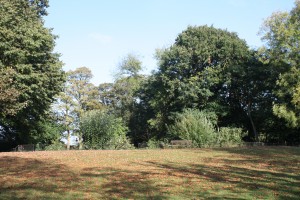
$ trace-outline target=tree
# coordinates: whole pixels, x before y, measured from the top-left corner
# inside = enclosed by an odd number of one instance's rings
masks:
[[[13,78],[14,78],[16,72],[12,69],[10,68],[6,69],[0,68],[0,105],[0,109],[1,117],[4,117],[8,115],[12,116],[17,114],[17,112],[26,106],[26,102],[20,102],[19,99],[21,92],[17,89],[14,86],[14,82]]]
[[[115,75],[116,79],[120,79],[123,77],[135,77],[139,76],[139,73],[142,69],[142,63],[135,54],[129,54],[125,57],[124,57],[118,67],[118,71]]]
[[[261,132],[265,133],[270,131],[271,128],[267,122],[275,121],[272,111],[272,103],[275,98],[274,90],[277,88],[275,83],[281,71],[280,69],[274,69],[272,65],[263,62],[263,55],[256,51],[252,51],[248,61],[240,65],[233,66],[227,69],[226,72],[228,79],[227,84],[221,89],[220,94],[221,103],[228,108],[227,111],[227,115],[220,119],[222,125],[229,126],[237,126],[242,127],[248,130],[250,134],[248,139],[257,140]]]
[[[117,116],[123,119],[125,123],[129,128],[129,135],[133,141],[135,141],[136,135],[137,124],[138,116],[138,105],[139,99],[136,93],[145,79],[145,76],[140,74],[142,68],[142,64],[136,55],[130,54],[124,57],[118,66],[117,71],[115,75],[115,79],[114,83],[108,83],[100,84],[98,88],[100,93],[100,101],[112,112]]]
[[[68,143],[67,147],[69,145],[71,132],[76,132],[79,138],[79,147],[81,150],[83,143],[83,134],[81,130],[80,125],[81,118],[85,112],[90,110],[97,109],[102,109],[102,105],[98,99],[99,93],[96,87],[90,82],[93,75],[92,74],[90,69],[86,67],[81,67],[74,70],[70,70],[67,74],[67,84],[66,82],[64,93],[61,94],[58,100],[59,100],[60,107],[62,110],[62,121],[65,125],[65,130],[67,131]]]
[[[148,122],[152,126],[157,130],[157,134],[164,136],[166,131],[166,124],[172,123],[172,113],[180,112],[185,108],[194,108],[214,111],[219,115],[224,115],[224,111],[219,101],[220,90],[227,84],[227,78],[226,69],[241,64],[248,60],[249,56],[248,48],[245,41],[239,39],[236,33],[232,33],[226,30],[217,29],[213,27],[203,26],[197,27],[189,27],[177,37],[174,44],[170,47],[157,53],[157,57],[159,62],[159,71],[155,74],[151,82],[152,86],[147,86],[148,89],[146,93],[151,92],[148,90],[153,90],[152,94],[153,98],[149,100],[149,104],[152,108],[155,114]]]
[[[57,119],[57,123],[61,125],[63,128],[63,132],[64,130],[67,134],[67,150],[69,150],[70,149],[71,137],[72,132],[74,132],[76,128],[75,125],[76,115],[75,110],[76,106],[77,106],[75,101],[70,94],[70,87],[68,83],[67,82],[64,89],[65,90],[58,95],[57,96],[56,101],[53,105],[53,110],[55,114]]]
[[[15,105],[14,111],[10,109],[12,102],[6,104],[1,103],[1,109],[13,111],[14,115],[9,115],[1,116],[0,123],[5,134],[15,134],[15,139],[20,143],[25,143],[36,142],[34,135],[39,128],[39,122],[45,120],[48,115],[48,111],[55,95],[61,91],[64,81],[64,74],[62,70],[62,64],[59,60],[59,55],[53,52],[56,36],[51,33],[51,29],[44,27],[43,16],[47,15],[46,10],[48,4],[48,0],[14,0],[8,1],[4,0],[0,0],[0,67],[2,72],[10,69],[14,71],[12,78],[13,87],[5,87],[4,93],[8,94],[10,90],[16,92],[12,98]],[[8,83],[6,77],[4,85]]]
[[[268,62],[275,67],[281,67],[285,68],[285,72],[281,73],[276,84],[280,87],[276,90],[277,98],[274,102],[273,110],[275,115],[286,120],[288,126],[300,129],[300,105],[299,101],[300,91],[299,89],[300,85],[300,69],[299,65],[300,61],[300,48],[299,44],[300,38],[300,0],[295,0],[295,6],[291,12],[279,12],[275,13],[265,21],[261,31],[263,40],[266,41],[265,53],[268,58]]]

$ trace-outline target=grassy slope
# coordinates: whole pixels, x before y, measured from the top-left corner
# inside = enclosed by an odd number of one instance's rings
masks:
[[[282,147],[257,147],[255,148],[210,149],[154,150],[106,151],[76,151],[13,153],[0,153],[0,199],[227,199],[298,199],[300,195],[300,148]]]

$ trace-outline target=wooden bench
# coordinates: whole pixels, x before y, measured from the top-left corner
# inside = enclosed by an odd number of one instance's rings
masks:
[[[33,144],[22,144],[24,145],[19,145],[11,150],[19,152],[30,151],[35,151],[35,145]]]

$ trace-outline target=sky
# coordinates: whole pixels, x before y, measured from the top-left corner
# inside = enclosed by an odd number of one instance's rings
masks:
[[[45,26],[53,29],[53,34],[60,36],[56,41],[56,46],[54,51],[61,54],[61,59],[64,64],[63,70],[74,70],[79,67],[88,67],[92,72],[94,76],[91,82],[97,85],[106,82],[113,82],[113,75],[116,71],[117,67],[120,63],[129,53],[137,55],[143,64],[144,74],[150,74],[152,70],[157,70],[157,62],[154,57],[155,50],[158,49],[168,47],[173,44],[177,36],[189,26],[193,26],[212,25],[216,28],[226,29],[232,32],[236,32],[240,38],[245,40],[250,48],[256,48],[262,45],[258,32],[264,20],[274,12],[281,11],[290,11],[294,5],[294,0],[49,0],[50,6],[48,9],[48,15],[45,19]]]

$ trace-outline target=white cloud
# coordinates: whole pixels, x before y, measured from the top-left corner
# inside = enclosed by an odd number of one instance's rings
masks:
[[[112,39],[112,37],[111,36],[98,33],[91,33],[90,32],[89,37],[102,44],[107,44],[111,43]]]

